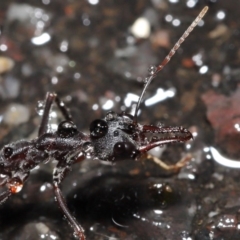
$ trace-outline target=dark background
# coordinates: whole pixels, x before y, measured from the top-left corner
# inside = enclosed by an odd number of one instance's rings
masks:
[[[240,109],[238,105],[240,98],[239,84],[240,78],[240,2],[236,0],[183,0],[121,1],[101,0],[93,6],[90,0],[55,1],[51,0],[9,1],[1,0],[0,7],[0,70],[0,133],[1,145],[22,139],[32,139],[36,136],[40,119],[35,110],[38,100],[43,100],[47,91],[57,92],[68,106],[79,129],[87,133],[88,127],[92,120],[103,117],[107,113],[106,102],[112,104],[111,110],[118,112],[132,110],[124,103],[128,93],[140,94],[149,65],[160,63],[174,44],[206,4],[210,8],[203,21],[203,26],[197,26],[170,62],[151,84],[144,97],[147,99],[156,94],[157,89],[161,88],[165,91],[174,89],[175,96],[147,107],[143,105],[139,121],[144,124],[156,124],[160,122],[165,125],[184,126],[195,134],[195,139],[190,143],[167,146],[161,157],[166,163],[174,163],[187,153],[192,153],[193,160],[177,174],[167,173],[149,161],[144,163],[125,161],[113,166],[105,165],[97,161],[86,160],[82,164],[75,166],[64,182],[63,190],[70,208],[84,228],[88,239],[210,239],[240,239],[239,216],[240,195],[239,186],[239,170],[222,166],[215,162],[208,148],[213,146],[227,158],[239,161],[239,139]],[[10,199],[0,207],[0,239],[73,239],[72,230],[64,219],[55,201],[51,185],[51,173],[53,164],[49,163],[34,171],[21,192]],[[144,17],[150,22],[151,32],[149,37],[140,39],[131,34],[130,28],[138,17]],[[32,39],[45,33],[50,36],[51,40],[41,45],[33,44]],[[61,120],[61,115],[53,108],[51,129]],[[179,27],[173,24],[176,19],[180,21]],[[173,20],[167,21],[171,15]]]

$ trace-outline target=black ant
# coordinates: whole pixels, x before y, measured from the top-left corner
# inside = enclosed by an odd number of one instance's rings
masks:
[[[3,147],[0,153],[0,185],[4,189],[0,196],[0,204],[5,202],[12,194],[19,192],[22,188],[29,175],[31,170],[41,163],[49,159],[54,159],[58,162],[53,172],[53,185],[57,201],[59,205],[74,231],[74,235],[81,240],[85,240],[84,230],[72,215],[68,209],[60,189],[60,185],[66,174],[70,169],[73,164],[88,158],[114,162],[126,159],[138,160],[144,155],[148,157],[147,153],[149,150],[167,143],[184,142],[192,139],[192,134],[186,129],[182,127],[170,127],[146,125],[139,124],[137,120],[137,116],[143,96],[149,84],[157,74],[170,60],[185,39],[203,17],[209,8],[205,7],[184,33],[174,46],[170,52],[159,66],[150,68],[150,75],[146,78],[145,85],[137,104],[134,115],[123,113],[117,114],[113,112],[108,112],[104,119],[98,119],[93,121],[90,125],[90,134],[83,133],[78,130],[64,104],[55,93],[47,93],[45,103],[42,119],[38,133],[38,137],[32,141],[21,140],[7,145]],[[54,101],[66,120],[60,123],[56,132],[47,132],[48,121],[51,108]],[[160,166],[168,170],[178,170],[186,164],[192,157],[186,156],[174,165],[168,165],[155,157],[151,158]],[[150,139],[146,138],[148,133],[154,136]],[[161,135],[166,137],[158,137],[155,135]]]

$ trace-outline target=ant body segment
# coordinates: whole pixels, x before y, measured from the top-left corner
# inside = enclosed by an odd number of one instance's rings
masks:
[[[57,164],[53,172],[53,185],[57,201],[67,219],[74,231],[74,235],[81,240],[85,240],[84,230],[73,216],[68,209],[60,189],[60,184],[71,167],[74,164],[88,158],[114,162],[126,159],[138,160],[150,150],[158,146],[165,144],[179,142],[184,142],[192,139],[192,134],[186,129],[182,127],[172,127],[145,125],[141,125],[137,120],[137,114],[144,94],[148,86],[152,80],[157,74],[169,61],[181,44],[206,13],[209,7],[205,7],[174,46],[170,52],[159,66],[150,68],[150,75],[146,79],[144,87],[137,104],[134,115],[123,113],[117,114],[113,112],[109,112],[103,119],[94,120],[90,125],[90,134],[83,133],[78,130],[64,104],[55,93],[47,93],[45,103],[43,114],[37,138],[29,141],[21,140],[4,146],[0,152],[0,186],[4,189],[0,194],[0,204],[4,203],[11,195],[20,191],[28,177],[32,169],[49,159],[55,159]],[[48,132],[47,129],[49,117],[52,105],[54,102],[62,113],[65,120],[58,125],[58,129],[54,132]],[[190,159],[189,156],[182,159],[174,165],[167,165],[157,158],[152,157],[153,161],[162,167],[168,170],[178,170],[186,164]],[[146,136],[150,133],[154,136],[150,139]]]

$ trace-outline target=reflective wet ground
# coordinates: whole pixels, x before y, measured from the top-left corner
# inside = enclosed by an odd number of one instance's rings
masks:
[[[113,166],[96,161],[87,160],[75,166],[63,183],[63,191],[69,207],[84,228],[88,239],[146,239],[157,240],[168,239],[195,240],[240,239],[240,221],[239,217],[240,197],[239,181],[240,177],[240,153],[238,144],[240,137],[240,110],[239,106],[240,94],[240,20],[239,16],[240,2],[232,0],[227,1],[213,0],[166,0],[136,1],[84,0],[54,1],[50,0],[12,1],[4,1],[0,2],[0,132],[1,146],[20,139],[31,139],[36,137],[41,117],[41,105],[37,104],[39,100],[44,100],[46,92],[50,91],[58,93],[68,106],[79,129],[87,133],[92,120],[103,117],[110,110],[132,112],[132,107],[141,92],[149,65],[160,63],[174,44],[205,5],[210,6],[208,13],[184,43],[171,61],[151,84],[145,95],[139,119],[142,124],[158,124],[187,127],[194,134],[194,140],[185,144],[175,144],[159,149],[153,153],[168,163],[174,163],[187,153],[192,153],[192,161],[177,174],[167,172],[159,168],[151,161],[140,162],[124,161]],[[51,184],[53,164],[49,163],[33,171],[21,192],[10,199],[0,207],[0,239],[74,239],[72,231],[63,217],[55,201]],[[53,108],[50,127],[53,131],[61,119],[61,115]]]

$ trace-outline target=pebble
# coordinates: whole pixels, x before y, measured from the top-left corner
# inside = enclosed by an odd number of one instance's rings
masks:
[[[9,104],[4,114],[3,115],[3,122],[9,125],[15,125],[15,126],[19,125],[28,121],[30,116],[30,112],[28,108],[25,106],[21,104]]]
[[[7,57],[1,56],[0,59],[0,74],[4,73],[11,70],[14,66],[14,61],[11,59]]]

